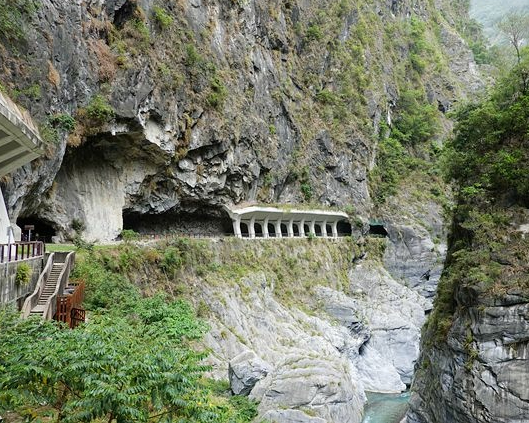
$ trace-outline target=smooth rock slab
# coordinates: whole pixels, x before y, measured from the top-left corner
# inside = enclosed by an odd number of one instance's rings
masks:
[[[259,410],[260,415],[264,415],[271,410],[284,409],[311,410],[324,421],[347,423],[357,423],[361,421],[361,412],[363,404],[356,392],[358,388],[350,376],[349,363],[343,360],[330,357],[326,360],[322,358],[313,358],[306,355],[295,355],[289,357],[264,379],[259,381],[249,396],[260,401]],[[303,422],[308,420],[299,420]]]

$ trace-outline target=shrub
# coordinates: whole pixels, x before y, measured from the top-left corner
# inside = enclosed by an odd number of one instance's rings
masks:
[[[211,79],[210,83],[211,93],[208,95],[207,100],[208,105],[217,109],[221,107],[224,102],[227,96],[227,90],[226,88],[219,79],[217,75]]]
[[[156,22],[161,28],[161,29],[165,29],[169,27],[173,23],[173,19],[162,7],[158,6],[154,6],[152,9],[154,19]]]
[[[313,40],[317,41],[322,39],[323,37],[323,32],[319,26],[317,25],[310,25],[307,29],[305,36],[308,40],[313,41]]]
[[[139,233],[136,232],[136,231],[128,229],[123,229],[120,234],[124,242],[129,243],[133,241],[135,241],[139,239]]]
[[[203,59],[193,44],[187,44],[186,47],[186,57],[185,61],[187,66],[193,67],[198,65],[203,62]]]
[[[312,198],[313,196],[313,191],[312,186],[307,182],[305,182],[300,185],[300,188],[303,195],[305,201],[309,202]]]
[[[113,118],[115,113],[112,107],[108,102],[102,95],[99,94],[93,97],[86,108],[86,113],[89,118],[101,124],[105,123],[109,121]]]
[[[75,218],[71,221],[70,225],[73,230],[78,234],[81,234],[86,228],[86,226],[84,222],[80,219]]]
[[[160,266],[165,272],[174,274],[178,269],[180,269],[184,262],[181,252],[177,247],[169,246],[164,252],[163,258],[160,264]]]
[[[74,131],[76,126],[76,120],[70,115],[66,113],[61,114],[56,114],[49,118],[50,124],[57,128],[69,133]]]
[[[30,267],[27,263],[22,263],[18,264],[16,273],[15,280],[16,285],[21,286],[25,286],[29,284],[31,280],[32,269]]]

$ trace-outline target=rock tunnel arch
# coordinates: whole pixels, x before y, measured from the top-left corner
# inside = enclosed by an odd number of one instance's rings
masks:
[[[205,206],[198,208],[175,208],[161,213],[151,212],[140,212],[129,209],[123,209],[123,229],[129,229],[144,235],[167,235],[171,234],[183,236],[198,237],[214,237],[226,235],[233,235],[233,228],[229,215],[223,210],[219,208],[213,208]]]

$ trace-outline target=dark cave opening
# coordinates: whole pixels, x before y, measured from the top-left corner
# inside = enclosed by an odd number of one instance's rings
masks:
[[[275,230],[275,226],[273,224],[269,223],[268,222],[268,227],[269,237],[275,237],[277,236]]]
[[[231,219],[225,212],[219,209],[215,209],[210,213],[205,213],[199,210],[194,212],[177,210],[172,210],[162,213],[157,214],[153,213],[140,213],[126,209],[123,212],[123,229],[128,229],[133,230],[143,235],[167,235],[171,234],[183,236],[200,237],[214,237],[226,235],[233,235],[233,227]],[[247,237],[248,231],[248,227],[244,228],[241,223],[241,230]]]
[[[19,217],[15,223],[21,228],[22,232],[22,241],[42,241],[47,243],[51,243],[53,238],[56,234],[56,229],[54,228],[52,223],[46,220],[42,219],[35,215],[31,215],[27,217]],[[34,229],[31,230],[31,238],[30,235],[30,230],[24,228],[29,226],[34,226]]]
[[[388,233],[383,223],[376,221],[372,221],[369,225],[369,235],[373,236],[384,237],[388,237]]]

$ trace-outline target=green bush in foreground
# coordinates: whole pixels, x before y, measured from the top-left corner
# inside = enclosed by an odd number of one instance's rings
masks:
[[[87,300],[85,304],[91,312],[87,323],[74,330],[63,329],[55,323],[32,319],[22,320],[16,312],[9,309],[0,309],[0,414],[11,411],[30,421],[49,415],[57,422],[165,422],[176,421],[190,423],[240,423],[252,421],[256,414],[256,405],[246,398],[235,398],[204,377],[204,372],[210,369],[202,363],[207,353],[196,350],[193,343],[200,339],[207,330],[207,325],[196,318],[194,311],[190,304],[181,300],[169,301],[162,295],[141,299],[139,289],[122,274],[105,268],[103,264],[93,261],[93,251],[79,261],[73,278],[86,280],[87,286]]]

